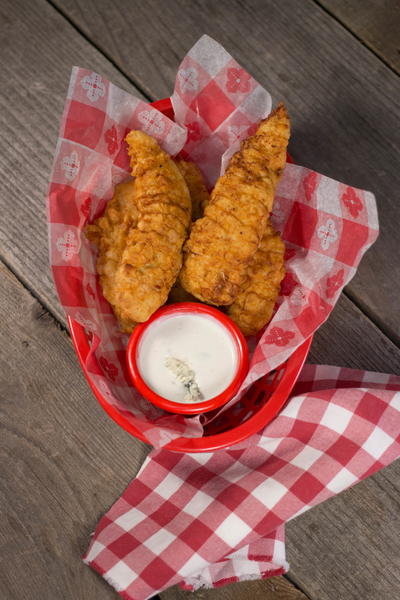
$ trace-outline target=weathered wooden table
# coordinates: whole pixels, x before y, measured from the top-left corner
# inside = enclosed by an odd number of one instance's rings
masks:
[[[0,111],[1,268],[1,443],[0,598],[6,600],[114,599],[118,595],[79,559],[101,514],[112,504],[138,469],[148,449],[119,428],[101,410],[83,378],[68,335],[65,317],[56,298],[48,266],[45,196],[59,122],[71,66],[77,64],[99,72],[128,91],[151,100],[170,95],[176,69],[185,52],[205,32],[217,39],[278,99],[284,97],[295,125],[290,149],[296,161],[338,179],[375,192],[380,210],[381,237],[363,261],[359,273],[347,288],[329,321],[315,336],[310,360],[400,374],[400,330],[399,171],[398,164],[400,96],[398,33],[400,25],[400,9],[395,0],[284,0],[277,2],[270,0],[0,0]],[[385,600],[400,598],[400,462],[288,524],[287,541],[291,570],[287,576],[263,582],[243,583],[189,596],[204,600],[241,599]],[[162,594],[162,600],[183,599],[190,595],[174,588]]]

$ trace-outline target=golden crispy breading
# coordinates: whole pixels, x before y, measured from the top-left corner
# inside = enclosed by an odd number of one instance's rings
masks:
[[[135,197],[135,184],[133,179],[129,181],[119,184],[115,188],[113,197],[107,204],[103,215],[86,228],[86,234],[89,240],[98,246],[97,271],[100,277],[100,282],[104,297],[110,302],[117,317],[122,331],[129,333],[133,331],[135,323],[119,314],[118,307],[115,302],[115,275],[125,248],[128,232],[137,226],[138,212]]]
[[[281,282],[285,274],[284,261],[285,247],[279,233],[275,231],[268,220],[267,228],[258,249],[248,269],[248,279],[242,288],[234,303],[228,309],[227,313],[240,328],[245,335],[253,335],[263,328],[271,318],[276,299],[279,293]]]
[[[155,139],[140,131],[132,131],[127,135],[128,151],[131,161],[132,174],[135,178],[135,196],[138,213],[137,227],[132,227],[128,232],[120,263],[115,274],[113,303],[118,309],[119,318],[125,321],[144,322],[166,301],[169,292],[176,279],[182,264],[182,246],[187,236],[191,214],[191,204],[189,192],[183,177],[175,163],[159,146]]]
[[[111,249],[115,250],[115,254],[114,259],[111,255],[109,259],[118,262],[124,248],[124,238],[129,227],[135,227],[137,223],[138,213],[135,200],[134,183],[134,179],[126,182],[116,185],[113,197],[107,204],[103,215],[87,226],[85,233],[89,240],[98,246],[100,253],[104,253]]]
[[[192,162],[181,160],[177,160],[176,162],[184,178],[190,193],[192,205],[192,222],[203,216],[205,208],[209,201],[209,194],[202,174],[199,168]]]
[[[243,142],[240,151],[233,156],[224,175],[219,178],[211,195],[210,202],[205,210],[204,218],[198,220],[193,226],[190,237],[185,246],[184,264],[180,276],[180,281],[185,289],[201,300],[216,305],[231,305],[246,281],[248,267],[258,248],[266,227],[268,217],[272,206],[276,183],[283,170],[286,159],[286,150],[289,137],[289,120],[285,107],[281,103],[274,112],[258,126],[256,134]]]
[[[112,304],[113,310],[117,317],[121,331],[131,333],[135,327],[136,323],[128,318],[123,317],[118,305],[114,304],[114,277],[126,245],[126,238],[128,230],[137,226],[138,216],[138,211],[134,193],[134,179],[130,181],[117,185],[115,189],[113,198],[109,201],[102,216],[86,228],[86,235],[99,249],[97,267],[100,277],[100,281],[104,296]],[[193,206],[197,207],[197,218],[202,215],[203,208],[208,201],[209,197],[201,172],[195,164],[180,160],[177,164],[184,178],[189,190]],[[169,293],[169,302],[178,302],[197,301],[194,297],[185,291],[177,281]]]

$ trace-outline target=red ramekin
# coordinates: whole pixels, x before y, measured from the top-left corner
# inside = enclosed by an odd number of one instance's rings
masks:
[[[248,372],[248,349],[244,336],[235,323],[226,315],[217,309],[207,305],[193,302],[182,302],[163,307],[158,310],[146,322],[136,326],[130,338],[127,349],[127,360],[128,370],[135,387],[144,397],[155,405],[169,412],[190,415],[199,414],[210,411],[222,406],[235,396]],[[213,318],[229,333],[236,348],[237,354],[237,367],[236,372],[229,386],[221,393],[216,396],[205,401],[190,404],[174,402],[159,395],[146,384],[141,375],[137,363],[137,354],[140,341],[147,328],[161,318],[168,316],[185,314],[189,313],[197,315],[203,314]]]

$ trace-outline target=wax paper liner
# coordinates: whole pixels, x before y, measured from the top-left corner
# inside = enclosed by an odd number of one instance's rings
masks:
[[[186,418],[161,411],[142,398],[133,387],[126,368],[125,355],[127,336],[120,333],[110,306],[103,297],[96,274],[96,249],[84,236],[85,225],[102,213],[115,185],[129,176],[129,164],[124,136],[132,128],[140,129],[156,137],[164,149],[172,155],[179,153],[199,165],[209,185],[213,185],[227,159],[241,140],[253,132],[259,120],[271,111],[271,97],[220,45],[206,35],[187,54],[178,71],[172,101],[176,119],[174,123],[149,105],[115,86],[100,75],[81,68],[73,68],[61,123],[47,200],[51,267],[60,301],[66,312],[93,334],[91,348],[86,364],[93,383],[107,401],[125,416],[155,446],[161,446],[182,435],[193,437],[203,435],[199,417]],[[272,220],[286,241],[286,274],[277,312],[257,343],[249,343],[253,349],[251,366],[242,391],[257,379],[284,362],[297,347],[325,321],[337,300],[342,288],[353,276],[363,254],[377,237],[378,227],[375,200],[371,193],[355,189],[299,166],[287,165],[277,191]]]

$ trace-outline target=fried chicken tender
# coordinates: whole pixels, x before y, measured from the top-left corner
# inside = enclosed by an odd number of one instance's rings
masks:
[[[240,151],[233,156],[224,175],[219,178],[204,213],[204,218],[200,219],[193,225],[190,237],[185,246],[184,264],[180,276],[180,280],[184,288],[199,299],[214,305],[232,305],[246,281],[248,268],[259,246],[266,228],[268,216],[271,210],[277,181],[284,168],[286,157],[286,150],[290,134],[289,119],[284,105],[280,104],[267,118],[260,123],[255,134],[243,142]]]
[[[138,219],[138,211],[135,193],[135,180],[131,180],[116,186],[113,197],[107,204],[103,215],[86,228],[86,235],[98,248],[97,270],[100,276],[100,281],[104,296],[111,304],[118,319],[121,331],[131,334],[136,324],[132,319],[123,317],[118,305],[114,301],[115,283],[115,274],[120,262],[126,243],[127,232],[131,229],[137,227]],[[202,175],[196,164],[178,160],[177,164],[189,189],[192,205],[195,209],[195,216],[192,208],[192,218],[197,218],[202,215],[204,207],[210,198]],[[177,281],[172,288],[169,295],[169,302],[176,302],[197,301],[194,297],[184,290]]]
[[[113,197],[107,204],[103,215],[87,226],[85,233],[89,240],[96,245],[99,251],[97,261],[96,268],[100,278],[100,282],[104,297],[110,302],[119,321],[120,329],[127,333],[131,333],[136,323],[121,314],[115,298],[115,275],[125,248],[128,232],[137,226],[138,218],[138,211],[135,196],[135,184],[133,180],[116,185]]]
[[[275,232],[270,222],[268,221],[266,230],[256,253],[248,269],[248,279],[242,288],[234,303],[228,308],[227,313],[230,317],[239,327],[246,336],[255,334],[265,326],[271,318],[276,299],[279,293],[281,282],[285,274],[284,261],[285,246],[278,232]]]
[[[126,232],[132,227],[136,227],[138,218],[138,212],[135,197],[135,192],[134,179],[115,186],[113,197],[107,204],[103,215],[95,220],[92,224],[88,225],[85,232],[88,239],[98,247],[99,253],[98,267],[107,261],[111,265],[106,265],[98,273],[109,272],[115,268],[121,258],[125,243]],[[110,266],[110,270],[106,267]]]
[[[177,160],[176,163],[184,178],[190,193],[192,205],[192,221],[195,221],[203,216],[205,208],[209,201],[209,194],[202,174],[199,168],[194,163],[183,160]]]
[[[137,225],[128,229],[121,258],[114,277],[113,306],[117,308],[119,318],[126,322],[144,322],[167,300],[168,294],[178,275],[182,262],[182,245],[187,237],[191,216],[191,202],[188,188],[180,171],[172,159],[160,147],[155,139],[140,131],[131,131],[126,138],[131,164],[132,174],[135,178],[135,198],[138,214]]]

